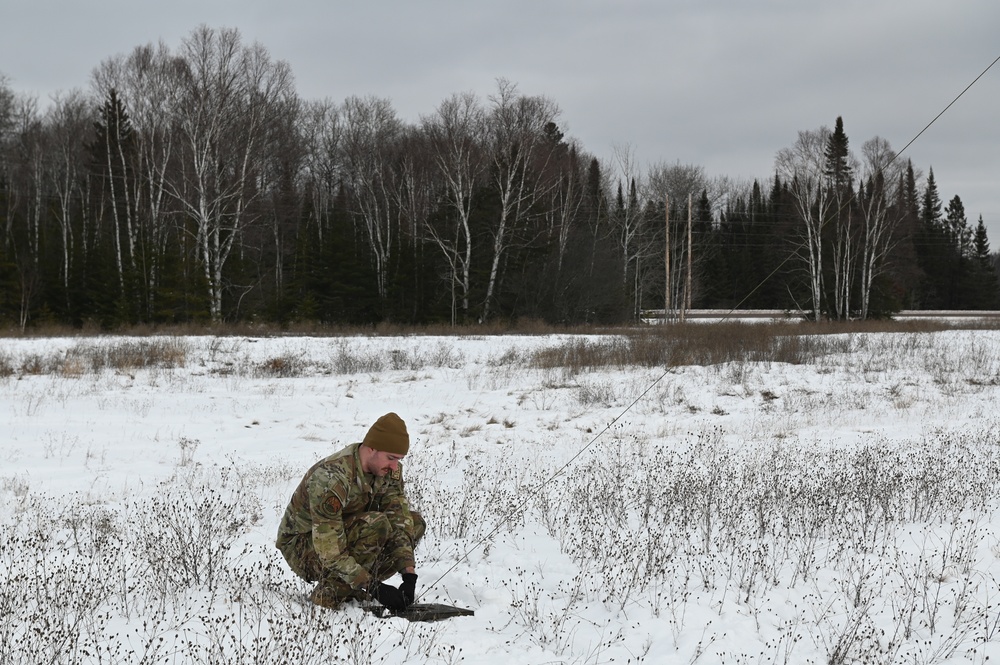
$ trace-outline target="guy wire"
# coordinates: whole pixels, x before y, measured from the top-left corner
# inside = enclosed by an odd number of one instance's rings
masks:
[[[541,492],[546,485],[558,477],[601,438],[612,426],[620,420],[641,400],[670,373],[675,371],[675,367],[668,367],[584,446],[572,456],[546,480],[527,491],[527,498],[518,504],[498,521],[490,531],[462,553],[460,557],[435,580],[423,589],[428,590],[435,586],[450,573],[474,551],[486,542],[490,541],[515,515],[525,510],[530,499]],[[899,152],[894,154],[890,161],[882,167],[883,171],[891,165],[945,113],[1000,60],[999,55],[970,83],[929,122],[907,142]],[[775,274],[800,249],[806,245],[803,243],[781,261],[777,267],[748,292],[746,296],[723,316],[720,322],[726,320],[755,292]],[[838,215],[847,204],[845,203],[837,211]],[[821,230],[828,223],[829,219],[820,226]]]

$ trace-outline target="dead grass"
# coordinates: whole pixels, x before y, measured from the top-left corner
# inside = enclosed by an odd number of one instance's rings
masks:
[[[302,371],[300,360],[295,357],[286,355],[269,358],[255,367],[254,375],[261,377],[273,377],[286,378],[300,375]]]
[[[293,329],[244,324],[213,326],[138,327],[111,339],[83,330],[70,331],[54,327],[32,329],[26,337],[69,336],[89,339],[63,353],[35,354],[18,359],[0,352],[0,376],[57,374],[72,378],[107,369],[125,372],[146,368],[182,368],[188,358],[185,336],[210,334],[218,339],[241,336],[257,337],[306,335],[336,337],[361,336],[427,336],[454,337],[502,335],[562,335],[570,338],[516,359],[515,365],[543,369],[565,369],[572,373],[598,368],[639,366],[666,367],[744,362],[775,362],[802,364],[828,354],[851,351],[850,333],[905,333],[916,334],[955,329],[995,329],[1000,320],[972,319],[934,319],[901,321],[748,323],[736,321],[605,328],[591,327],[557,327],[537,321],[457,327],[443,325],[418,327],[387,324],[364,327],[322,327],[312,323]],[[417,370],[428,363],[437,367],[461,364],[445,339],[431,357],[410,357],[397,351],[393,357],[359,356],[343,347],[333,358],[331,368],[335,373],[355,373],[389,368]],[[254,376],[294,377],[309,370],[301,358],[283,356],[272,358],[252,368]]]
[[[152,339],[124,340],[103,345],[89,346],[79,346],[67,352],[67,360],[82,358],[88,362],[92,371],[111,369],[119,371],[128,371],[147,368],[172,368],[183,367],[186,361],[187,347],[183,340],[176,338],[160,338]]]
[[[692,323],[618,330],[616,335],[597,340],[582,338],[538,350],[528,364],[541,369],[564,368],[576,372],[594,368],[635,366],[664,367],[695,365],[704,366],[732,362],[777,362],[793,364],[803,364],[825,355],[850,351],[850,334],[871,333],[924,333],[961,328],[976,329],[975,325],[960,325],[939,321],[869,322],[795,322],[763,323],[726,322],[718,323]]]
[[[16,375],[31,376],[55,374],[70,378],[76,378],[88,373],[110,370],[126,373],[140,369],[156,368],[165,369],[184,367],[187,356],[187,345],[183,340],[175,338],[157,339],[129,339],[99,344],[78,344],[65,351],[46,354],[30,354],[21,358],[19,363],[6,355],[0,356],[0,378]]]
[[[799,326],[725,323],[710,325],[678,325],[623,334],[599,340],[580,339],[539,350],[530,363],[537,368],[566,368],[576,371],[600,367],[622,367],[631,366],[668,367],[686,365],[707,365],[737,361],[762,361],[769,360],[799,364],[828,349],[829,343],[815,336],[802,337]]]

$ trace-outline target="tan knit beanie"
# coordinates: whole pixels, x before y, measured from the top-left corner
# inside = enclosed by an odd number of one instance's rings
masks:
[[[396,455],[403,456],[407,454],[409,446],[409,438],[404,421],[395,413],[390,412],[381,417],[371,426],[362,443],[372,449],[391,453]]]

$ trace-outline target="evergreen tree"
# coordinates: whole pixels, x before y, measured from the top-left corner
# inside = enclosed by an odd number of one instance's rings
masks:
[[[974,258],[973,265],[975,298],[972,305],[974,309],[996,309],[1000,304],[1000,282],[991,256],[987,232],[981,214],[974,232],[973,246],[974,250]]]
[[[964,309],[975,308],[975,302],[977,298],[975,277],[970,270],[971,235],[961,198],[956,195],[950,200],[945,212],[945,216],[941,224],[941,234],[946,244],[940,255],[941,272],[937,278],[938,282],[943,285],[943,293],[945,297],[944,306],[949,309]]]
[[[898,231],[900,238],[891,260],[894,266],[894,280],[898,285],[901,297],[897,308],[921,309],[922,303],[922,290],[923,278],[921,254],[919,250],[919,241],[921,237],[920,206],[920,195],[918,191],[912,161],[907,160],[906,169],[900,177],[899,191],[894,204],[900,207],[900,220]]]
[[[990,247],[986,228],[981,214],[978,221],[974,234],[974,248],[976,259],[983,265],[990,265]]]
[[[941,209],[941,202],[934,176],[933,168],[930,168],[920,213],[921,217],[921,221],[927,228],[936,229],[940,228],[942,216]]]
[[[945,210],[945,217],[943,229],[952,251],[962,258],[972,253],[972,231],[969,226],[964,207],[960,198],[957,194],[949,202],[948,206]]]
[[[0,325],[18,321],[19,303],[15,297],[18,291],[18,283],[16,266],[13,261],[8,255],[6,243],[0,241]],[[2,201],[2,181],[0,181],[0,204]],[[4,207],[0,207],[1,212]]]
[[[836,120],[835,128],[829,137],[825,153],[825,161],[824,174],[832,187],[838,190],[843,190],[849,188],[853,178],[852,168],[849,162],[849,141],[844,129],[842,117],[838,116]]]
[[[100,188],[98,204],[110,223],[109,235],[98,240],[108,254],[89,257],[90,269],[86,275],[100,280],[87,289],[95,299],[93,305],[104,325],[133,324],[139,321],[144,308],[138,300],[142,280],[137,271],[136,238],[138,223],[134,197],[136,140],[130,117],[116,90],[112,87],[99,111],[99,119],[94,123],[95,139],[88,147],[92,160],[92,171]],[[109,275],[99,263],[109,258],[114,262],[114,278],[108,280]]]
[[[944,309],[949,307],[950,294],[949,289],[952,280],[950,254],[951,245],[942,220],[941,203],[933,171],[930,169],[920,208],[919,225],[916,242],[918,263],[922,272],[918,298],[920,309]]]
[[[710,232],[714,221],[711,205],[708,195],[707,189],[703,189],[701,194],[695,203],[694,214],[694,234],[701,236],[705,236]]]
[[[904,208],[907,215],[911,215],[915,220],[919,218],[920,212],[919,197],[917,189],[915,175],[912,161],[908,160],[903,183],[901,188],[902,196],[901,204]]]

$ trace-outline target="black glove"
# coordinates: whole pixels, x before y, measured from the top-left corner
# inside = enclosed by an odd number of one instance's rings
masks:
[[[415,597],[415,587],[417,576],[415,573],[402,573],[403,582],[399,587],[405,606],[408,607],[414,603]]]
[[[408,604],[404,599],[403,592],[395,587],[380,582],[376,584],[369,586],[368,592],[371,597],[388,609],[393,612],[401,612],[405,610]]]

